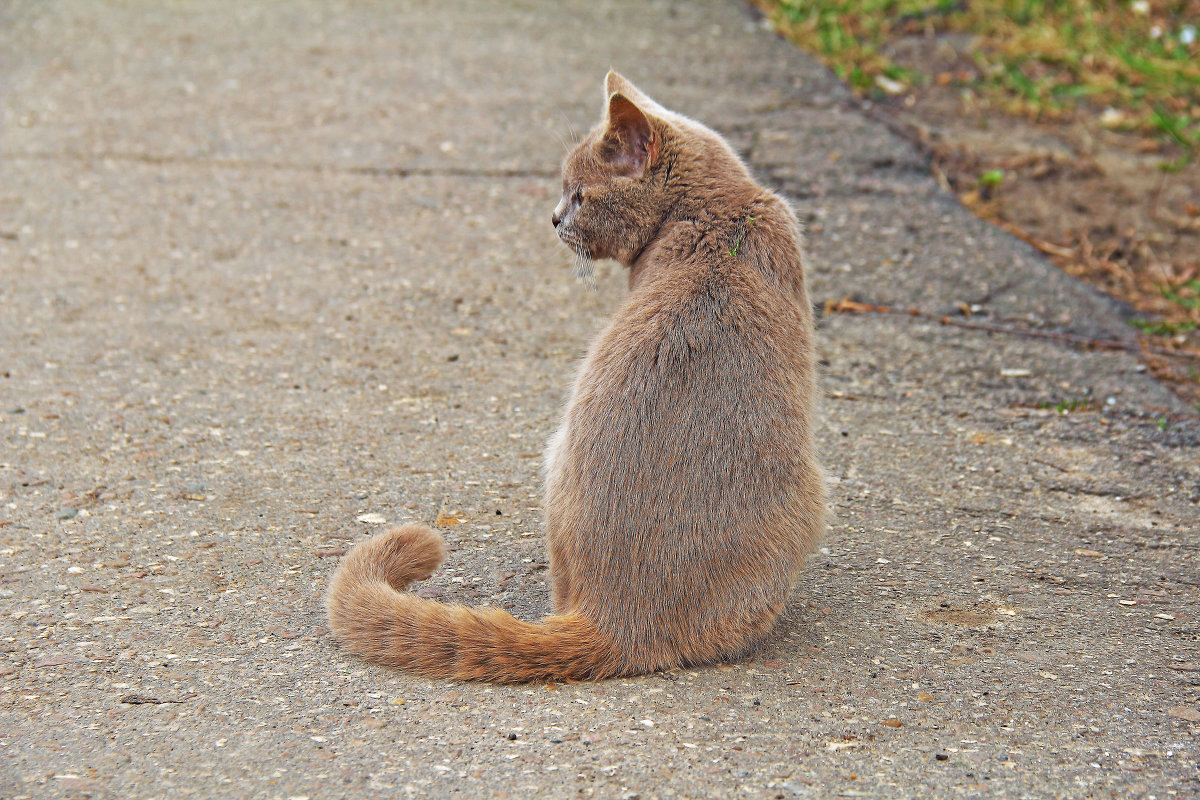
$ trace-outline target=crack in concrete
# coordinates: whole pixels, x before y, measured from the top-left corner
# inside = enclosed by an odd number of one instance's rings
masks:
[[[541,170],[521,168],[484,168],[428,166],[343,166],[254,160],[250,159],[190,157],[186,156],[115,152],[80,153],[68,152],[0,152],[0,159],[11,161],[28,160],[57,161],[113,161],[154,165],[208,167],[217,169],[307,172],[315,174],[334,174],[405,179],[413,177],[452,177],[498,179],[518,178],[537,179],[557,179],[560,174],[558,170]]]
[[[11,161],[27,160],[93,162],[111,161],[151,165],[201,167],[216,169],[296,172],[406,179],[416,177],[439,177],[485,179],[559,179],[560,171],[550,169],[457,167],[445,166],[346,166],[231,158],[212,158],[157,154],[102,151],[90,153],[74,152],[0,152],[0,159]],[[776,174],[775,165],[758,163],[748,158],[747,163],[777,189],[796,199],[855,197],[866,195],[900,195],[913,193],[883,186],[835,185],[817,188],[797,184],[794,178],[781,178]],[[919,187],[922,191],[932,187]]]

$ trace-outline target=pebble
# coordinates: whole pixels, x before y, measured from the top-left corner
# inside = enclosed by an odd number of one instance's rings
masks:
[[[780,787],[785,789],[795,795],[802,796],[809,796],[811,792],[810,788],[789,780],[781,783]]]
[[[79,509],[75,508],[67,507],[59,509],[55,514],[55,517],[60,520],[69,520],[75,518],[79,513]]]

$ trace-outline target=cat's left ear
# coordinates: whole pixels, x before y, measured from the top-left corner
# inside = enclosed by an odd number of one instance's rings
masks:
[[[620,173],[628,177],[640,177],[655,161],[658,155],[660,139],[651,120],[634,102],[619,92],[611,95],[609,99],[604,140],[605,158],[617,167]]]

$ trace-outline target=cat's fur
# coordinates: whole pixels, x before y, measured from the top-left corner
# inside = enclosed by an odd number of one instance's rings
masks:
[[[426,526],[406,525],[375,536],[352,549],[335,573],[326,600],[332,632],[348,649],[372,661],[437,677],[511,682],[556,679],[595,679],[722,660],[747,651],[773,627],[806,556],[815,547],[825,516],[824,488],[813,445],[814,356],[811,309],[805,290],[797,220],[783,199],[758,185],[732,150],[714,131],[654,103],[620,75],[608,73],[604,120],[564,160],[564,195],[553,215],[559,237],[584,258],[613,258],[629,268],[629,295],[590,349],[576,380],[564,419],[546,452],[545,510],[555,616],[530,624],[501,610],[441,604],[404,591],[412,582],[429,577],[445,555],[440,537]]]

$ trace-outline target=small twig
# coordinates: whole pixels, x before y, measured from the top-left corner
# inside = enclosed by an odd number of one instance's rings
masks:
[[[1069,473],[1070,470],[1048,461],[1035,457],[1031,457],[1030,460],[1040,464],[1046,465],[1065,473]]]
[[[840,300],[828,300],[824,307],[825,313],[873,313],[908,316],[936,321],[940,324],[984,332],[1028,337],[1072,345],[1085,348],[1119,351],[1135,353],[1148,352],[1164,356],[1200,360],[1200,354],[1174,352],[1144,344],[1133,344],[1111,339],[1102,339],[1058,332],[1032,330],[1014,327],[971,322],[955,319],[947,315],[937,315],[914,308],[905,309],[857,302],[844,297]]]
[[[150,696],[135,694],[128,694],[121,697],[119,702],[132,705],[149,704],[177,704],[182,703],[194,696],[194,694],[182,699],[161,699]]]
[[[314,550],[314,556],[319,558],[328,557],[340,557],[346,554],[346,548],[326,548],[322,549]]]
[[[1149,216],[1153,219],[1157,218],[1160,201],[1162,193],[1165,187],[1166,177],[1166,173],[1160,169],[1153,193],[1152,192],[1149,207]]]
[[[1003,220],[993,219],[992,223],[1044,253],[1062,258],[1072,259],[1076,258],[1076,250],[1060,245],[1032,236],[1015,225]]]

